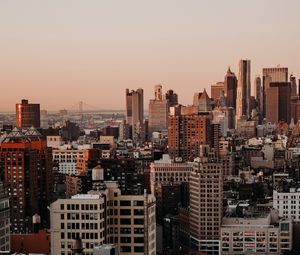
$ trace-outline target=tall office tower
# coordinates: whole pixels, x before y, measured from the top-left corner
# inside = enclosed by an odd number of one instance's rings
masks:
[[[198,101],[198,109],[199,113],[206,113],[211,111],[212,109],[211,103],[211,99],[209,97],[206,91],[206,90],[205,88],[202,94],[201,92],[201,94]]]
[[[16,128],[5,137],[0,146],[0,161],[3,162],[0,169],[4,174],[4,183],[9,192],[11,224],[11,232],[16,233],[30,233],[32,230],[32,216],[37,213],[41,216],[41,223],[43,227],[47,227],[48,223],[48,214],[47,207],[52,201],[53,187],[52,164],[52,150],[46,146],[46,140],[42,139],[40,134],[32,127],[23,133]]]
[[[235,110],[236,108],[237,88],[237,78],[235,74],[228,68],[227,73],[225,76],[224,81],[224,89],[226,100],[226,106],[229,107],[233,107]]]
[[[258,75],[255,79],[254,84],[254,94],[257,104],[257,106],[259,113],[262,113],[263,105],[262,106],[263,99],[262,101],[263,93],[262,88],[261,79]]]
[[[281,67],[277,66],[279,67],[269,68],[263,68],[263,117],[266,117],[266,92],[269,87],[271,82],[288,82],[288,68],[286,67]]]
[[[40,105],[38,104],[30,104],[29,105],[28,100],[23,99],[20,103],[16,104],[16,127],[19,128],[28,128],[32,126],[37,128],[40,127]]]
[[[87,194],[78,194],[69,199],[59,199],[50,205],[51,224],[51,254],[70,254],[70,244],[74,238],[81,238],[84,248],[85,254],[93,254],[93,247],[106,243],[113,244],[118,248],[120,255],[125,255],[129,254],[136,255],[140,254],[151,255],[156,255],[156,242],[155,199],[153,195],[144,194],[142,195],[122,195],[115,182],[105,182],[106,189],[98,191],[91,191]]]
[[[251,92],[250,71],[250,60],[240,60],[239,63],[239,73],[238,78],[237,95],[236,112],[236,116],[237,120],[242,118],[240,117],[244,116],[249,117],[251,113],[250,110],[250,102]]]
[[[293,119],[295,123],[296,122],[298,121],[299,111],[299,97],[297,91],[297,84],[295,76],[291,75],[290,74],[291,92],[291,97],[290,101],[291,109],[291,119]]]
[[[280,121],[284,121],[288,123],[290,123],[291,119],[290,110],[291,103],[290,105],[291,95],[291,83],[289,82],[271,82],[268,87],[266,91],[266,120],[269,122],[277,124]]]
[[[168,100],[169,107],[172,107],[178,105],[178,95],[176,93],[175,94],[173,90],[168,90],[164,97],[164,99]]]
[[[37,170],[38,181],[37,179],[38,189],[38,213],[41,218],[41,226],[45,228],[49,227],[49,216],[48,207],[53,200],[54,181],[53,172],[52,148],[47,147],[47,140],[34,128],[32,127],[24,131],[24,136],[29,140],[31,145],[31,149],[37,151],[37,159],[38,163]]]
[[[3,251],[10,251],[10,211],[9,198],[4,186],[3,181],[2,183],[0,178],[0,252]]]
[[[190,236],[191,248],[198,251],[207,252],[204,254],[219,254],[220,244],[219,246],[221,221],[223,216],[223,172],[222,163],[215,158],[212,158],[205,155],[203,157],[195,159],[193,170],[190,175]]]
[[[211,119],[210,115],[205,115],[191,114],[189,115],[175,114],[169,116],[168,123],[168,143],[169,153],[172,158],[180,157],[184,160],[190,160],[199,156],[200,154],[200,145],[205,144],[210,144],[210,137],[211,129],[210,122],[211,124]]]
[[[126,103],[127,121],[132,127],[132,137],[135,142],[141,142],[143,139],[143,135],[144,129],[143,131],[144,111],[143,89],[140,88],[135,91],[133,89],[130,93],[128,89],[126,89]]]
[[[168,100],[164,99],[163,100],[162,91],[162,86],[160,85],[156,85],[155,88],[155,99],[151,99],[149,103],[149,131],[151,136],[152,132],[159,131],[167,130],[167,124],[169,108],[168,105]]]
[[[220,99],[221,95],[224,90],[224,82],[218,82],[215,84],[211,85],[211,98],[215,101],[221,100]]]
[[[11,233],[30,233],[32,230],[32,216],[38,212],[38,152],[30,146],[31,144],[21,131],[15,128],[12,132],[9,133],[1,143],[0,152],[0,159],[3,163],[2,171],[4,172],[4,184],[9,193],[10,205],[11,229]]]

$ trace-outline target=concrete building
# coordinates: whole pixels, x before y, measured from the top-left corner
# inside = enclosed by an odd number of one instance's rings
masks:
[[[53,161],[59,164],[59,172],[64,174],[71,175],[76,175],[78,174],[77,167],[77,160],[84,157],[84,154],[85,150],[63,149],[54,149],[53,152]]]
[[[168,100],[163,98],[162,90],[162,86],[160,85],[156,85],[155,88],[155,98],[150,100],[149,105],[149,131],[151,135],[153,133],[151,132],[163,131],[167,130],[167,124],[169,109]]]
[[[43,140],[38,131],[33,128],[28,129],[23,132],[15,127],[10,133],[5,136],[0,146],[0,163],[0,171],[4,177],[4,184],[7,189],[10,201],[11,233],[30,233],[32,230],[32,216],[37,212],[41,217],[44,228],[48,225],[47,206],[52,202],[53,188],[52,157],[52,150],[46,146],[46,140]]]
[[[300,189],[298,188],[290,188],[289,190],[285,191],[274,190],[273,193],[273,207],[278,210],[279,214],[279,216],[287,219],[291,219],[296,222],[300,222]]]
[[[279,255],[292,249],[292,222],[288,220],[273,219],[269,213],[268,215],[264,215],[252,217],[239,218],[235,217],[226,217],[222,219],[221,234],[221,240],[222,254],[227,255],[254,254],[262,254]]]
[[[169,182],[173,181],[182,183],[185,182],[189,182],[189,175],[193,168],[193,164],[189,162],[184,163],[182,162],[177,162],[170,158],[168,154],[164,154],[162,159],[152,162],[150,166],[150,181],[151,193],[155,194],[155,192],[159,184],[165,182]]]
[[[100,191],[92,191],[85,195],[81,194],[74,196],[70,199],[60,199],[51,204],[50,210],[51,218],[51,254],[69,254],[71,247],[72,240],[76,238],[81,238],[85,254],[92,255],[95,247],[108,243],[116,245],[120,255],[139,254],[152,255],[156,254],[155,200],[154,195],[148,195],[146,192],[142,195],[122,195],[115,182],[106,182],[107,189]]]
[[[288,68],[286,67],[275,67],[273,68],[263,68],[263,112],[263,117],[267,116],[266,115],[266,92],[267,90],[270,86],[270,82],[288,82]]]
[[[81,238],[83,245],[86,254],[92,254],[94,246],[100,245],[104,244],[105,238],[105,198],[100,194],[78,194],[69,199],[59,199],[50,205],[51,228],[51,254],[55,255],[58,254],[69,254],[71,251],[72,241],[77,238]]]
[[[250,110],[251,84],[250,77],[250,60],[240,60],[239,63],[239,68],[238,81],[237,92],[236,113],[236,118],[239,119],[243,116],[249,117],[251,113]]]
[[[112,244],[105,244],[103,245],[94,247],[93,255],[119,255],[119,254],[118,250],[116,246]]]
[[[266,119],[267,121],[275,124],[279,122],[279,121],[283,121],[289,124],[291,120],[291,83],[289,82],[271,82],[266,90]]]
[[[261,113],[262,113],[263,107],[263,91],[261,78],[258,75],[256,78],[255,76],[254,85],[254,95],[256,100],[258,112]]]
[[[61,148],[59,147],[63,145],[63,140],[61,136],[47,136],[47,146],[52,148],[54,149],[56,149]]]
[[[36,128],[40,127],[40,105],[38,104],[30,104],[29,105],[28,100],[22,99],[21,103],[16,104],[16,127],[19,128],[28,128],[32,127],[32,126]]]
[[[220,254],[220,228],[223,215],[223,165],[215,158],[210,158],[206,156],[195,159],[193,169],[190,175],[190,244],[192,249],[207,253],[208,254]]]
[[[208,114],[199,115],[195,114],[184,115],[182,114],[174,115],[169,115],[168,126],[168,145],[169,153],[172,158],[176,158],[180,157],[184,160],[190,160],[199,156],[200,154],[200,145],[210,144],[211,130],[211,116]]]
[[[138,142],[139,142],[143,141],[144,137],[144,130],[143,126],[144,118],[144,102],[143,89],[139,88],[140,89],[130,91],[129,93],[129,89],[126,89],[126,115],[127,123],[132,126],[132,137],[133,141]]]
[[[9,197],[4,187],[4,183],[0,181],[0,252],[3,251],[10,251],[10,212],[9,201]]]

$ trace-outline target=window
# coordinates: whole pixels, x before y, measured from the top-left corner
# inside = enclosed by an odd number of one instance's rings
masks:
[[[137,225],[144,225],[144,219],[142,218],[140,219],[134,219],[134,224]]]
[[[120,215],[131,215],[131,210],[129,209],[120,209]]]
[[[131,201],[125,200],[121,200],[120,202],[120,206],[131,206]]]
[[[126,218],[122,219],[121,217],[120,222],[120,224],[123,225],[130,225],[131,223],[131,219],[130,218]]]
[[[134,237],[134,243],[144,243],[144,237]]]

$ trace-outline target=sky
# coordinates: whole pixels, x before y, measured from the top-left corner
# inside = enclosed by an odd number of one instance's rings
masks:
[[[256,75],[260,75],[263,67],[285,66],[300,79],[300,20],[299,16],[300,0],[190,0],[186,1],[168,0],[111,0],[107,1],[101,0],[51,0],[46,1],[32,0],[0,0],[0,111],[14,111],[15,104],[25,97],[31,102],[41,104],[41,108],[51,111],[62,109],[72,109],[77,102],[82,101],[89,105],[91,109],[125,109],[125,88],[136,89],[140,87],[144,89],[146,109],[150,98],[154,97],[154,85],[161,84],[164,90],[173,89],[179,96],[179,102],[183,104],[192,104],[193,93],[202,91],[205,87],[210,93],[210,85],[223,80],[229,65],[237,75],[239,59],[251,59],[252,84]]]

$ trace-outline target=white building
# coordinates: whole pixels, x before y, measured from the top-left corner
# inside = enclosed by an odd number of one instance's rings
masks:
[[[57,149],[61,147],[63,145],[63,141],[61,136],[47,136],[47,145],[48,147],[52,147],[53,149]]]
[[[120,255],[156,255],[156,231],[155,208],[155,199],[153,195],[148,195],[146,192],[142,195],[122,195],[115,182],[105,182],[107,188],[103,191],[92,191],[88,194],[82,195],[82,194],[74,196],[70,199],[59,199],[50,205],[51,226],[51,251],[53,255],[62,254],[66,255],[70,253],[71,244],[74,238],[81,238],[84,250],[84,254],[89,255],[93,254],[94,247],[100,246],[106,243],[114,244],[117,248]]]
[[[273,207],[279,211],[279,216],[282,217],[296,221],[300,222],[300,189],[291,188],[290,187],[289,192],[280,192],[276,190],[273,191]]]
[[[84,151],[86,150],[70,150],[72,149],[60,150],[57,149],[53,150],[53,161],[59,164],[59,172],[65,174],[72,175],[76,175],[77,173],[76,163],[78,158],[83,158],[84,156]]]
[[[292,222],[287,220],[272,219],[271,213],[267,215],[259,217],[247,218],[226,217],[222,219],[221,234],[221,254],[227,255],[254,254],[263,254],[278,255],[283,254],[284,251],[288,251],[292,249]]]

